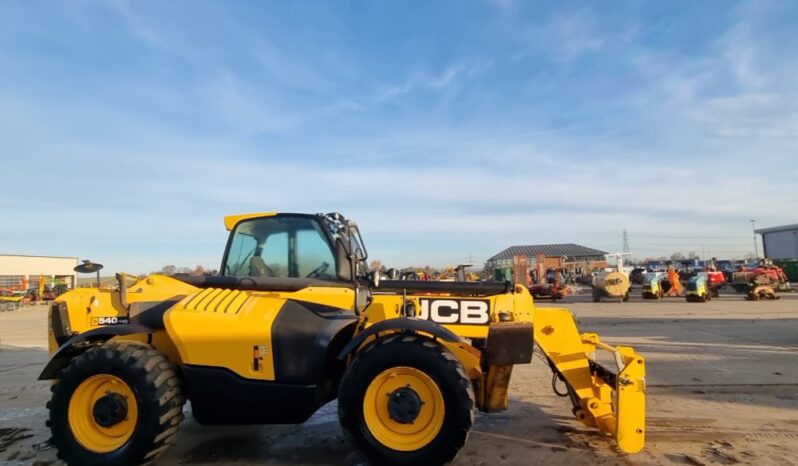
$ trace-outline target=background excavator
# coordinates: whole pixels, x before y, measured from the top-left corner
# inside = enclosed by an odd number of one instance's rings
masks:
[[[67,292],[52,302],[49,319],[50,360],[39,378],[53,381],[48,422],[59,457],[71,466],[132,465],[153,461],[169,445],[183,417],[183,404],[189,399],[195,421],[206,425],[303,423],[322,405],[337,398],[340,424],[356,449],[375,465],[439,465],[452,460],[466,441],[476,411],[498,412],[508,408],[508,387],[515,364],[530,364],[535,345],[553,372],[554,382],[571,402],[562,408],[573,413],[576,419],[614,439],[621,452],[638,453],[645,443],[645,362],[631,347],[606,345],[595,333],[579,333],[574,316],[566,309],[536,307],[526,287],[504,282],[442,282],[380,279],[380,274],[367,271],[367,253],[357,226],[339,214],[292,214],[260,213],[225,217],[225,226],[230,232],[218,276],[150,276],[136,281],[117,273],[118,289],[83,288]],[[609,353],[615,368],[604,367],[594,357],[599,350]],[[88,272],[100,266],[82,264],[79,270]]]

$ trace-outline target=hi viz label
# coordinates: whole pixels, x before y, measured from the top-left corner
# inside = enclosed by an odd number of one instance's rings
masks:
[[[423,298],[419,300],[420,302],[420,311],[417,316],[418,318],[432,321],[441,324],[457,324],[480,325],[488,324],[490,321],[490,312],[489,301],[483,300],[443,299],[429,299]]]

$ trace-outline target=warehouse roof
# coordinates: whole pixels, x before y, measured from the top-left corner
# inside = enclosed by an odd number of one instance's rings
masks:
[[[77,261],[78,257],[67,256],[33,255],[20,254],[16,254],[0,253],[0,256],[17,257],[35,258],[40,259],[73,259]]]
[[[790,225],[786,225],[773,227],[756,229],[755,232],[760,234],[767,233],[771,233],[783,231],[798,230],[798,224],[792,224]]]
[[[517,255],[534,256],[542,254],[548,257],[558,257],[565,256],[575,258],[589,256],[605,256],[607,252],[587,247],[572,243],[567,243],[563,244],[522,245],[518,246],[511,246],[487,260],[511,259]]]

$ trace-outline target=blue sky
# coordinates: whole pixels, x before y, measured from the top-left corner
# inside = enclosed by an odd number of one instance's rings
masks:
[[[798,3],[792,1],[534,2],[484,0],[439,2],[146,2],[142,1],[4,2],[0,23],[0,195],[0,252],[80,256],[102,262],[110,269],[144,273],[166,264],[218,266],[226,236],[221,219],[224,214],[263,210],[315,212],[340,211],[359,222],[373,257],[391,265],[445,265],[471,258],[479,262],[512,244],[575,242],[610,251],[621,249],[621,230],[628,230],[632,251],[639,257],[697,250],[724,257],[752,252],[751,217],[762,227],[795,222],[798,194]]]

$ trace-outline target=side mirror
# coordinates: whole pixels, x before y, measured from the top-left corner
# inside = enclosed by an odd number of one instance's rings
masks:
[[[336,274],[339,280],[347,282],[351,282],[353,278],[352,264],[350,260],[348,251],[345,244],[341,239],[337,239],[335,243],[336,265]]]
[[[375,270],[370,273],[370,283],[371,287],[375,289],[379,287],[380,282],[381,278],[380,276],[380,272]]]

